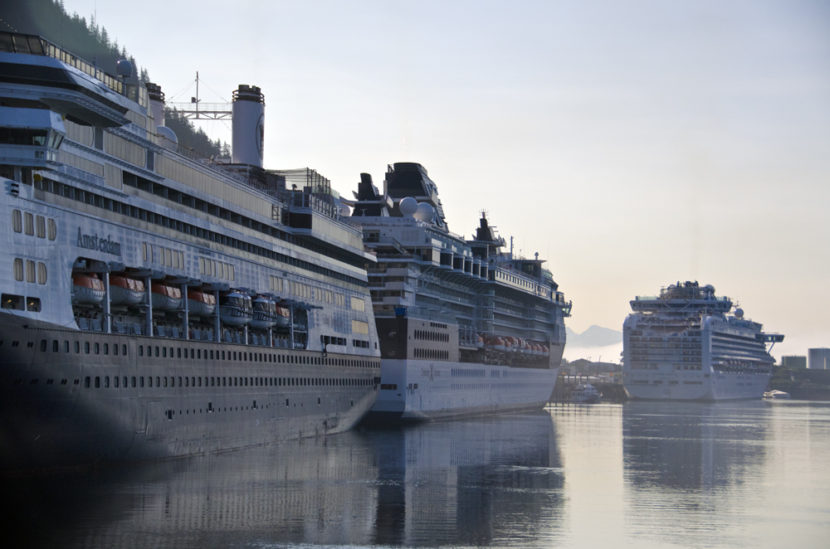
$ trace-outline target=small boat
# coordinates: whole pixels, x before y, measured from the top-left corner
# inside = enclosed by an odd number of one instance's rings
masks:
[[[180,288],[158,282],[153,282],[151,291],[152,297],[152,308],[159,310],[172,311],[180,308],[182,299]]]
[[[212,294],[193,289],[188,289],[187,296],[188,313],[190,316],[201,317],[208,317],[214,314],[216,303],[216,297]]]
[[[580,384],[575,387],[571,393],[570,400],[573,403],[596,403],[600,401],[602,395],[593,385],[589,383]]]
[[[101,303],[105,295],[104,282],[92,274],[80,273],[72,273],[73,286],[72,291],[72,304],[96,305]]]
[[[252,304],[250,296],[235,290],[233,290],[220,297],[220,315],[222,323],[231,326],[243,326],[249,324],[253,317],[253,313]]]
[[[145,297],[145,286],[143,281],[120,275],[110,275],[110,301],[112,305],[136,305],[142,302]]]
[[[275,309],[275,325],[278,327],[289,327],[291,322],[291,314],[289,308],[279,305],[277,305]]]
[[[787,392],[779,390],[770,390],[772,391],[767,391],[763,393],[763,399],[789,399],[791,395]]]
[[[263,295],[259,295],[252,301],[253,317],[252,315],[251,325],[253,328],[266,330],[276,325],[276,302],[272,299]]]

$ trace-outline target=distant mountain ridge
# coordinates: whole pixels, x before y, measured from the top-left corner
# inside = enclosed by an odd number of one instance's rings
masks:
[[[583,332],[579,334],[566,327],[567,341],[566,345],[577,347],[600,347],[622,343],[622,332],[620,331],[607,328],[595,325],[593,325]]]

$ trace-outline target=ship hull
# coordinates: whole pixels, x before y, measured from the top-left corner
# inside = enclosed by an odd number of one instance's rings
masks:
[[[476,363],[411,359],[383,359],[381,367],[381,389],[369,415],[370,420],[387,420],[420,421],[475,415],[509,412],[542,408],[551,398],[560,368],[524,368]]]
[[[0,317],[0,419],[0,470],[4,471],[92,466],[101,463],[173,458],[271,443],[282,440],[337,433],[352,428],[370,408],[376,397],[376,368],[347,357],[340,360],[330,354],[324,361],[317,353],[228,344],[130,336],[69,330],[3,313]]]
[[[624,387],[629,398],[639,400],[666,400],[709,401],[755,399],[760,399],[768,384],[771,374],[761,373],[726,372],[703,373],[699,372],[662,372],[658,370],[647,373],[626,374],[624,378]]]

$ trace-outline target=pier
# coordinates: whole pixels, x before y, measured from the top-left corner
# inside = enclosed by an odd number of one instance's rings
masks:
[[[602,395],[601,402],[620,403],[625,402],[627,398],[623,385],[620,381],[616,381],[605,376],[583,375],[575,375],[561,374],[558,378],[555,388],[550,400],[550,404],[567,404],[571,403],[571,394],[578,385],[589,383],[595,387]]]

